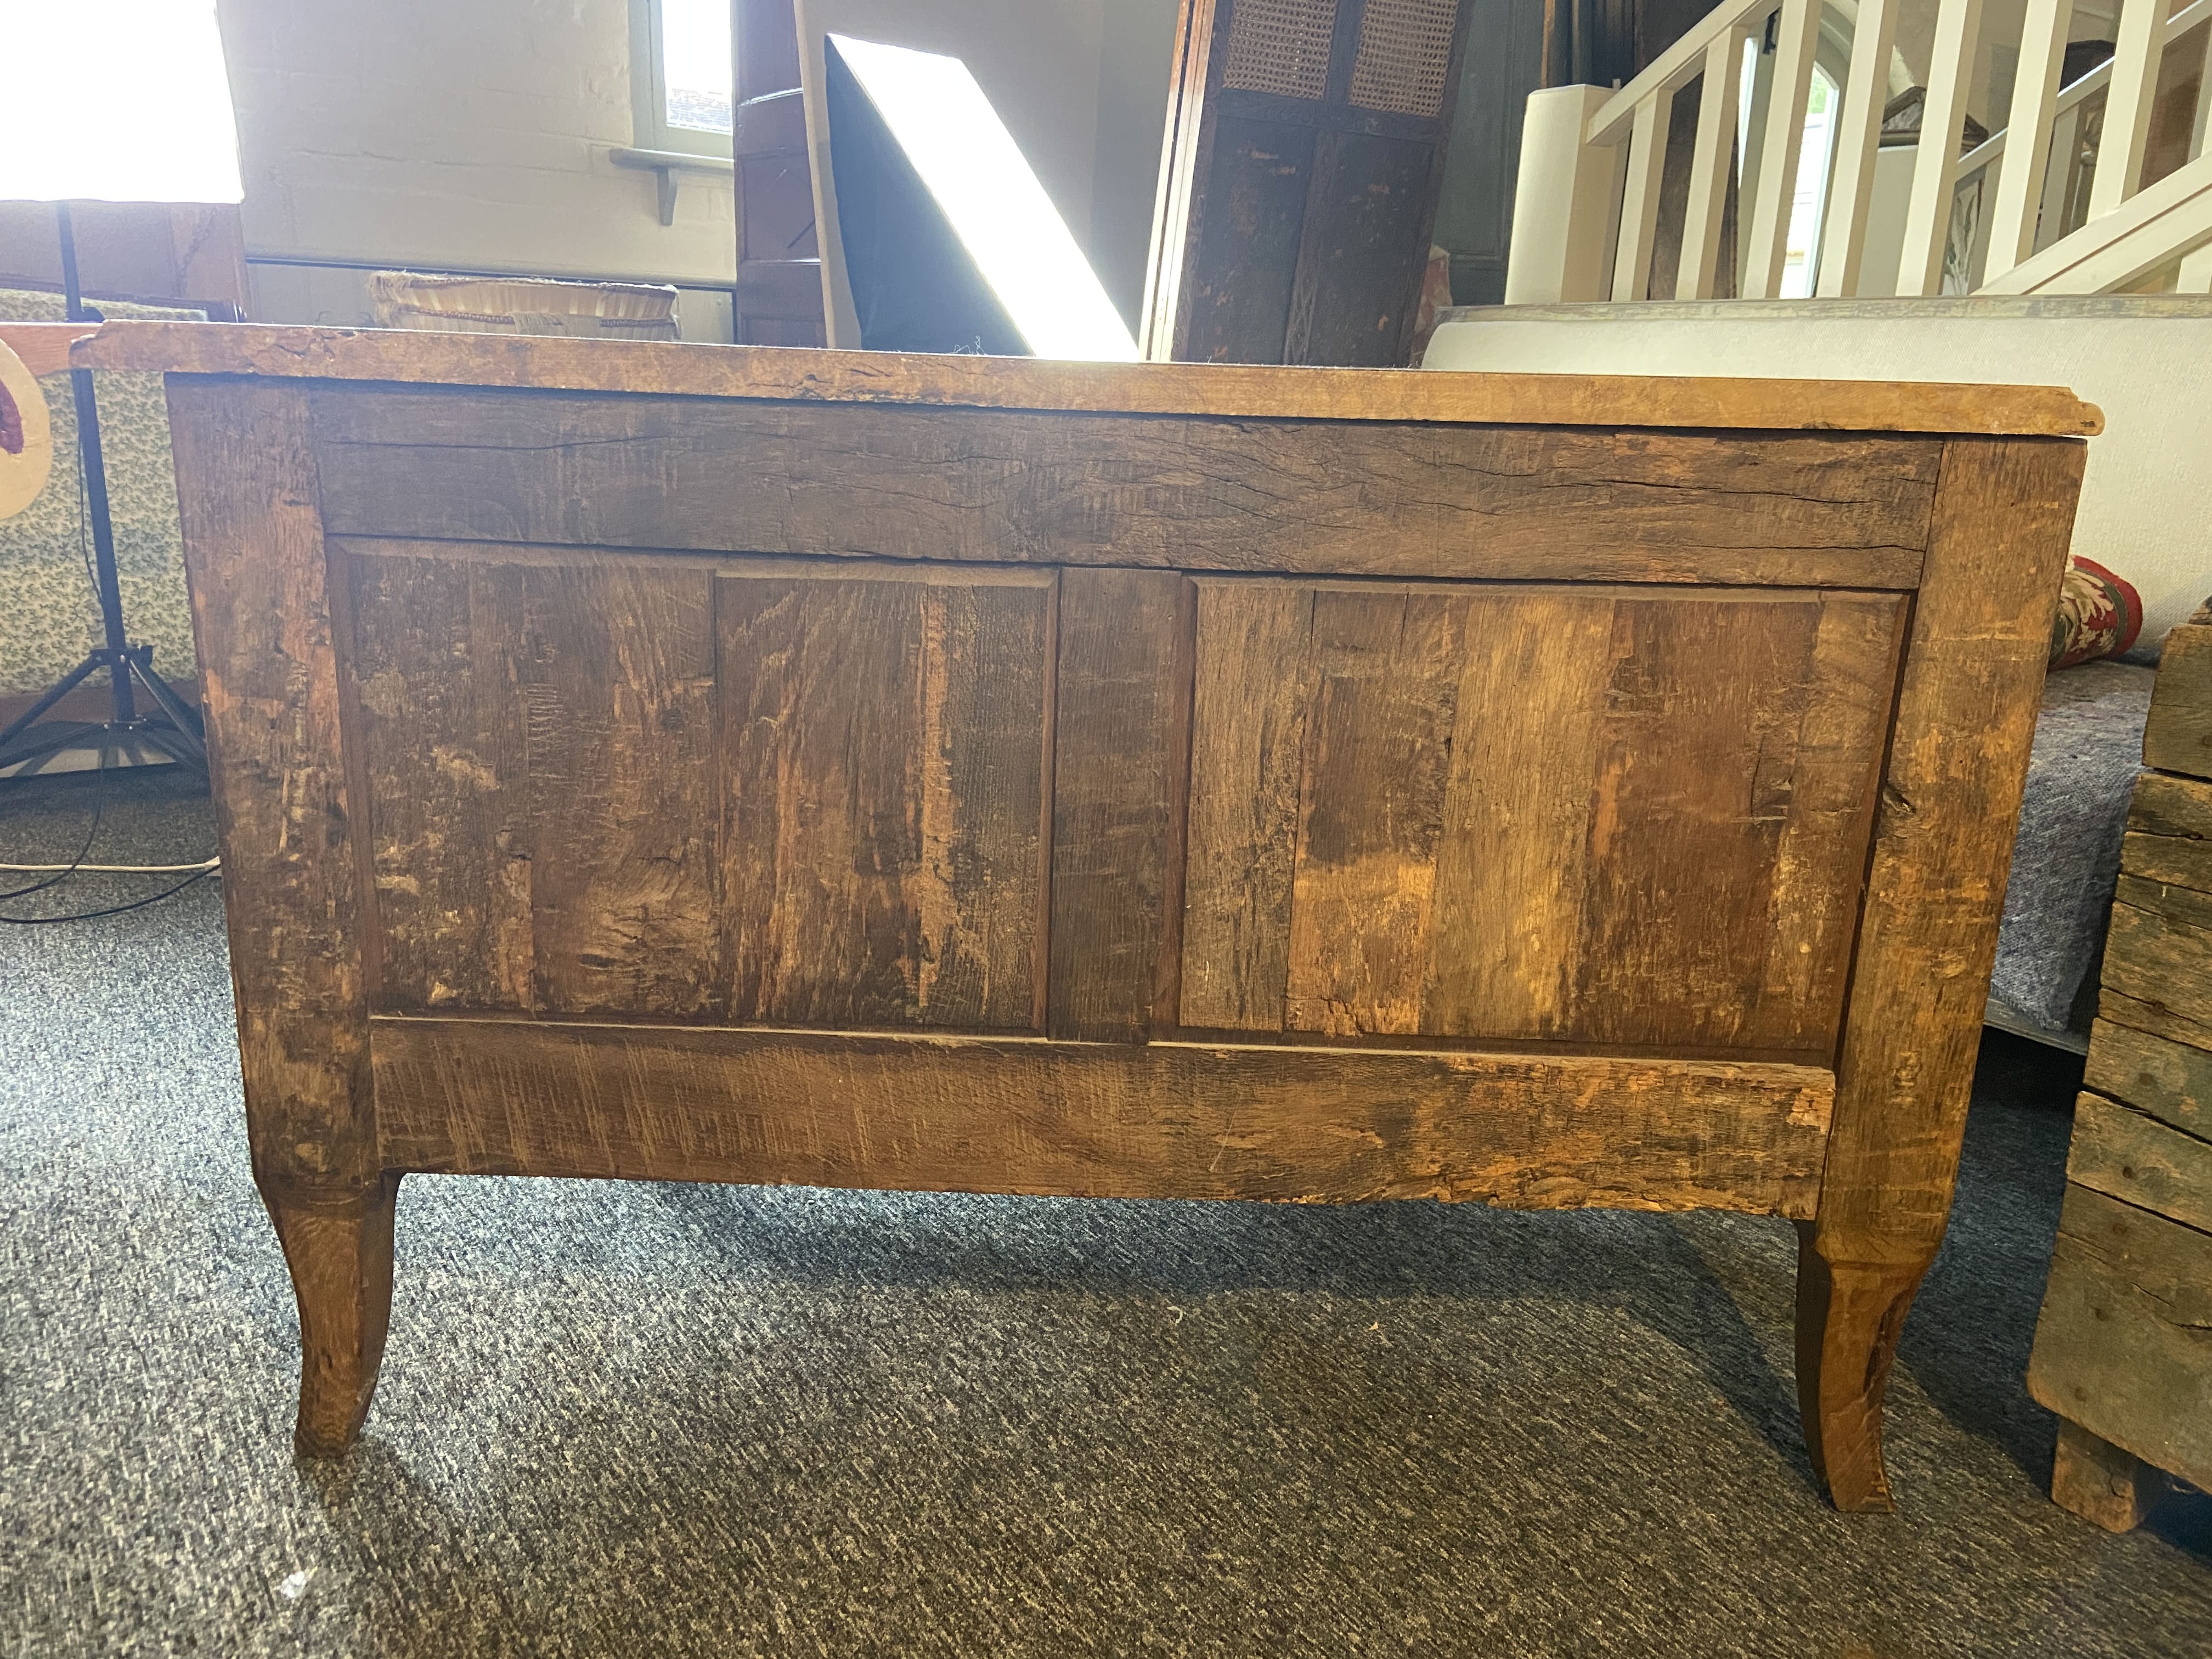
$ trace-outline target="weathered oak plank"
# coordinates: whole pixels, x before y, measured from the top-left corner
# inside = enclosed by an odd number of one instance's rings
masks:
[[[2203,1139],[2212,1139],[2212,1053],[2104,1018],[2094,1024],[2084,1078],[2085,1087],[2123,1102]]]
[[[2077,1099],[2069,1167],[2069,1181],[2212,1234],[2212,1143],[2189,1134],[2148,1115],[2085,1091]]]
[[[1186,974],[1246,1030],[1586,1042],[1626,1048],[1825,1057],[1832,1054],[1902,630],[1903,602],[1885,596],[1533,586],[1509,588],[1202,580]],[[1235,619],[1249,613],[1276,619],[1264,649]]]
[[[2175,1014],[2155,1002],[2133,998],[2115,990],[2107,983],[2100,990],[2099,1016],[2112,1024],[2150,1033],[2201,1049],[2212,1050],[2212,1025],[2202,1024]]]
[[[2111,913],[2103,973],[2103,996],[2107,1001],[2117,993],[2149,1008],[2199,1025],[2212,1025],[2212,934],[2197,917],[2176,914],[2175,898],[2191,891],[2141,884],[2121,894]],[[2118,1011],[2107,1009],[2107,1018],[2124,1018]]]
[[[1911,587],[1917,581],[1941,445],[1830,434],[1621,434],[1569,428],[1334,425],[1319,422],[596,397],[520,398],[464,391],[318,391],[314,399],[326,520],[333,533],[797,555],[1362,574]]]
[[[453,560],[433,544],[345,542],[352,635],[349,659],[374,830],[380,954],[379,1008],[690,1014],[718,1006],[714,914],[714,744],[710,579],[703,573],[640,562]]]
[[[2069,1184],[2027,1375],[2029,1392],[2040,1404],[2154,1465],[2200,1485],[2212,1484],[2212,1237],[2080,1185]]]
[[[2125,872],[2148,881],[2212,892],[2212,783],[2148,771],[2137,778],[2123,844],[2122,867]]]
[[[1071,568],[1060,573],[1053,774],[1053,862],[1047,1034],[1103,1042],[1140,1040],[1156,1023],[1175,1024],[1182,902],[1184,814],[1188,794],[1195,590],[1179,573]]]
[[[302,1361],[295,1444],[310,1456],[342,1452],[364,1418],[375,1384],[392,1297],[393,1179],[383,1174],[371,1073],[357,796],[347,771],[331,577],[319,514],[317,481],[303,390],[278,384],[229,385],[171,381],[168,401],[177,465],[185,561],[200,665],[210,769],[224,865],[223,888],[252,1170],[289,1265],[298,1308]]]
[[[1816,1068],[1753,1064],[1152,1044],[1147,1046],[380,1018],[373,1034],[384,1161],[396,1169],[732,1181],[926,1190],[1322,1201],[1401,1198],[1479,1199],[1528,1207],[1721,1207],[1801,1215],[1811,1207],[1829,1101],[1830,1076]]]
[[[1574,424],[1603,426],[2092,435],[2102,430],[2102,414],[2062,387],[1695,377],[1425,374],[1188,364],[1108,365],[994,358],[319,328],[122,321],[105,323],[71,357],[84,367],[195,374],[761,398],[1358,420]]]
[[[2187,623],[2170,630],[2163,644],[2144,736],[2144,760],[2151,767],[2198,777],[2212,777],[2212,606],[2201,609]]]
[[[356,1193],[380,1175],[369,1079],[356,840],[359,810],[343,770],[338,672],[306,389],[282,384],[227,385],[173,380],[169,400],[178,467],[194,484],[179,493],[184,546],[201,669],[213,793],[226,866],[223,888],[255,1176],[266,1187],[336,1194]]]
[[[1881,797],[1838,1073],[1838,1100],[1816,1226],[1802,1237],[1798,1388],[1814,1455],[1840,1509],[1890,1507],[1880,1448],[1880,1409],[1889,1361],[1914,1293],[1941,1241],[1948,1218],[2041,679],[2084,454],[2078,444],[1961,440],[1948,444],[1923,584],[1917,601]]]
[[[1313,590],[1293,583],[1204,581],[1198,583],[1196,663],[1180,997],[1181,1023],[1196,1030],[1283,1030],[1298,804],[1312,676]]]
[[[820,571],[787,567],[716,580],[722,763],[720,921],[732,1018],[835,1028],[921,1024],[984,1030],[1037,1030],[1042,1018],[1054,579],[1049,571],[979,580],[954,568]]]

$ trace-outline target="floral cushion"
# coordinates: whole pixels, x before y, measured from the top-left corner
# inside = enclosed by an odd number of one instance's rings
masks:
[[[2096,659],[2121,655],[2135,643],[2142,624],[2142,605],[2134,586],[2095,562],[2075,555],[2069,558],[2053,628],[2048,666],[2054,669],[2069,667]]]

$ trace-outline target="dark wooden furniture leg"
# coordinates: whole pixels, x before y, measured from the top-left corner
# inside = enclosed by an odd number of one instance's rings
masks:
[[[1816,1220],[1801,1226],[1796,1348],[1803,1426],[1812,1458],[1841,1510],[1885,1510],[1892,1506],[1881,1449],[1881,1415],[1888,1373],[1912,1297],[1941,1243],[1949,1212],[2033,724],[2005,716],[2032,701],[2044,672],[2051,616],[2069,539],[2081,449],[2041,440],[1954,439],[1947,443],[1881,799],[1837,1077],[1836,1102]]]
[[[361,944],[362,884],[352,795],[343,772],[333,614],[305,391],[278,383],[170,383],[170,408],[177,465],[203,487],[180,494],[188,576],[201,657],[210,776],[223,848],[225,900],[248,1129],[255,1177],[284,1248],[297,1295],[304,1353],[296,1444],[311,1455],[340,1455],[357,1432],[372,1393],[388,1320],[396,1174],[385,1173],[378,1148],[369,1061],[367,977]]]
[[[2156,1472],[2130,1453],[2072,1422],[2060,1419],[2051,1492],[2058,1505],[2112,1533],[2133,1531],[2147,1513],[2160,1479]]]
[[[1881,1414],[1888,1376],[1907,1311],[1927,1263],[1911,1267],[1827,1261],[1820,1253],[1816,1224],[1800,1222],[1796,1330],[1799,1402],[1808,1453],[1838,1508],[1847,1512],[1887,1511],[1893,1508],[1881,1452]]]
[[[399,1175],[387,1173],[378,1186],[354,1197],[297,1196],[267,1189],[262,1194],[283,1247],[300,1314],[301,1380],[295,1443],[300,1454],[315,1457],[340,1457],[349,1449],[365,1419],[376,1383],[388,1326],[393,1279],[393,1225]]]

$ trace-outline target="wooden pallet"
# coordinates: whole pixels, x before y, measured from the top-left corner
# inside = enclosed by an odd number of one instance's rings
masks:
[[[2212,1486],[2212,602],[2167,638],[2144,740],[2148,765],[2133,797],[2094,1028],[2075,1121],[2060,1231],[2029,1368],[2030,1394],[2062,1419],[2052,1486],[2054,1501],[2116,1533],[2137,1525],[2168,1472],[2199,1486]]]

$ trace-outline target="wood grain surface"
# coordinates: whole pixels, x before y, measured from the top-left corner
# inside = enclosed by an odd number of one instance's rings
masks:
[[[2189,622],[2169,631],[2161,647],[2159,669],[2144,733],[2144,758],[2148,766],[2200,778],[2212,778],[2212,605],[2200,608]]]
[[[2078,1097],[2068,1169],[2068,1180],[2204,1232],[2212,1235],[2212,1143],[2182,1131],[2149,1114],[2086,1091]]]
[[[863,1027],[910,1024],[995,1030],[1040,1030],[1044,987],[1054,580],[1052,572],[972,572],[947,567],[866,570],[769,566],[762,574],[716,578],[722,762],[720,902],[732,1018],[787,1024]]]
[[[2069,1185],[2027,1375],[2029,1391],[2039,1403],[2155,1466],[2200,1485],[2212,1483],[2212,1236],[2081,1185]]]
[[[369,788],[380,933],[378,1006],[580,1013],[632,1009],[689,1015],[718,1005],[718,940],[714,922],[714,652],[709,575],[662,567],[459,562],[428,550],[350,543],[346,552],[354,634],[349,658]]]
[[[1339,1202],[1390,1198],[1478,1199],[1531,1207],[1729,1208],[1802,1216],[1810,1209],[1830,1098],[1828,1073],[1791,1066],[1476,1054],[1145,1045],[379,1018],[374,1034],[384,1161],[396,1169],[732,1181],[903,1189]]]
[[[1826,585],[1905,589],[1917,582],[1941,445],[1833,434],[1670,434],[877,407],[347,388],[319,390],[315,407],[325,515],[333,533],[769,554],[1370,574]]]
[[[744,398],[1332,419],[1954,434],[2092,435],[2102,429],[2101,412],[2059,387],[1681,377],[1478,374],[1196,364],[1106,365],[990,358],[268,325],[120,321],[106,323],[72,355],[87,367],[208,374]]]
[[[1176,975],[1179,967],[1195,591],[1178,573],[1070,568],[1060,577],[1054,757],[1048,1036],[1098,1041],[1140,1040],[1154,1028],[1176,1024]]]
[[[200,665],[244,1083],[255,1171],[264,1188],[327,1194],[356,1193],[379,1178],[368,1048],[357,802],[345,770],[332,608],[304,388],[278,383],[229,385],[178,383],[169,400],[177,467],[191,485],[179,492],[184,548]]]
[[[1882,595],[1326,584],[1200,580],[1189,872],[1186,890],[1182,1019],[1191,1028],[1564,1041],[1692,1050],[1735,1048],[1826,1060],[1834,1042],[1904,621],[1903,602]]]
[[[1882,789],[1838,1069],[1838,1097],[1816,1225],[1802,1240],[1798,1385],[1811,1448],[1838,1507],[1850,1510],[1892,1506],[1881,1455],[1881,1398],[1904,1317],[1947,1224],[2038,698],[2083,459],[2081,446],[2040,441],[1958,441],[1948,445],[1923,586],[1917,599]]]
[[[2212,1052],[2101,1018],[2094,1024],[2084,1079],[2085,1087],[2124,1102],[2201,1139],[2212,1139]]]

